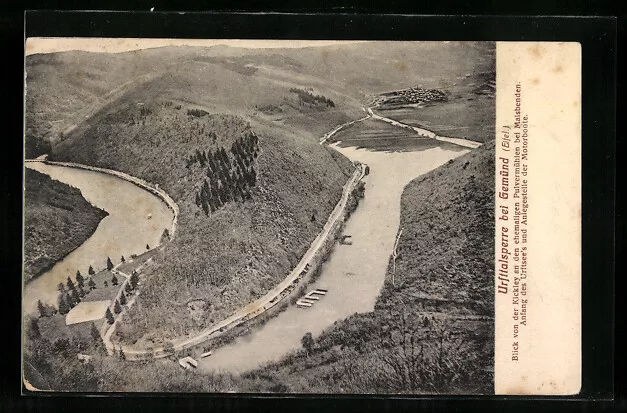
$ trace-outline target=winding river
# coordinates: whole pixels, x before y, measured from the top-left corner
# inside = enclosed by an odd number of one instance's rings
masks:
[[[352,160],[368,164],[371,173],[363,179],[366,185],[365,196],[358,207],[346,223],[344,234],[351,235],[352,245],[341,245],[337,243],[327,262],[322,267],[320,276],[311,286],[310,290],[318,288],[328,290],[327,294],[308,309],[291,305],[283,312],[249,334],[238,338],[231,344],[215,349],[210,357],[199,360],[199,369],[206,372],[225,371],[238,374],[279,359],[287,353],[301,347],[301,338],[309,331],[315,337],[336,321],[341,320],[355,313],[372,311],[383,284],[389,259],[391,255],[400,221],[400,201],[404,187],[413,179],[445,163],[449,160],[465,154],[468,150],[437,147],[421,151],[407,152],[381,152],[351,147],[340,147],[334,144],[334,148]]]
[[[171,227],[175,215],[160,198],[145,189],[118,177],[99,172],[37,162],[28,162],[25,166],[45,174],[56,180],[80,189],[84,198],[93,205],[108,212],[108,216],[101,220],[94,234],[76,249],[54,265],[51,269],[25,285],[23,295],[23,310],[25,314],[33,313],[36,309],[36,304],[39,299],[44,303],[57,304],[57,284],[65,282],[68,276],[74,277],[77,270],[86,275],[91,264],[97,271],[105,267],[107,257],[111,257],[114,263],[118,262],[123,254],[127,258],[132,254],[139,254],[146,250],[147,244],[153,247],[158,244],[164,229]]]
[[[372,311],[383,284],[389,258],[391,254],[400,222],[400,200],[404,187],[413,179],[467,152],[467,149],[445,146],[410,152],[382,152],[352,147],[340,147],[334,144],[334,148],[352,160],[367,164],[371,171],[364,179],[366,187],[365,197],[346,223],[344,234],[351,236],[352,245],[336,244],[319,277],[311,286],[311,290],[318,288],[328,290],[327,294],[309,308],[304,309],[293,305],[249,334],[238,338],[231,344],[215,349],[211,357],[199,360],[199,369],[205,372],[218,371],[241,373],[279,359],[286,354],[301,347],[301,339],[308,331],[316,336],[334,323],[355,313]],[[169,228],[174,217],[173,213],[161,199],[149,192],[121,178],[98,172],[41,163],[26,163],[28,167],[48,175],[54,179],[80,189],[86,200],[109,213],[101,222],[92,236],[50,270],[26,285],[23,296],[24,313],[35,312],[37,300],[56,305],[58,284],[74,274],[78,268],[85,274],[90,264],[97,270],[104,267],[108,255],[117,263],[121,255],[129,256],[143,252],[147,243],[152,246],[157,244],[164,229]]]

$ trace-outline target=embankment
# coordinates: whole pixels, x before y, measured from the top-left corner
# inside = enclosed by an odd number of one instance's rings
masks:
[[[321,273],[322,267],[332,253],[344,229],[345,223],[359,204],[360,198],[353,189],[362,181],[357,180],[349,194],[343,211],[336,221],[331,225],[331,229],[319,248],[308,262],[308,271],[301,277],[296,279],[272,301],[272,305],[264,311],[257,314],[245,321],[237,323],[234,327],[216,335],[204,343],[201,348],[178,351],[179,355],[190,355],[197,357],[206,349],[214,350],[233,341],[238,337],[244,336],[263,325],[268,321],[287,309],[290,305],[294,305],[298,299],[304,295],[309,287],[318,277]]]
[[[79,190],[52,179],[46,175],[34,170],[26,168],[24,180],[25,185],[24,202],[24,264],[23,271],[24,281],[28,282],[46,272],[57,262],[61,260],[77,248],[95,232],[101,220],[108,215],[106,211],[95,207],[85,200]]]
[[[236,311],[233,315],[194,335],[174,341],[169,350],[165,350],[165,346],[151,350],[146,350],[127,347],[123,350],[129,360],[141,360],[166,357],[177,351],[181,351],[204,343],[208,340],[220,337],[223,333],[232,329],[238,327],[277,306],[279,302],[294,292],[299,284],[321,264],[335,242],[337,233],[341,228],[353,191],[365,174],[365,165],[358,164],[356,169],[351,177],[344,186],[341,198],[333,210],[323,228],[299,262],[286,278],[269,292],[257,300]]]
[[[170,239],[173,239],[175,235],[178,223],[179,209],[177,205],[171,197],[164,191],[158,188],[158,185],[154,186],[147,182],[141,179],[119,171],[69,162],[62,162],[34,159],[32,160],[27,160],[24,162],[39,162],[51,165],[55,165],[73,168],[88,170],[118,177],[119,178],[132,183],[137,186],[150,192],[161,199],[174,213],[174,217],[170,233]]]
[[[376,391],[380,393],[445,393],[480,394],[492,392],[494,321],[493,307],[494,243],[494,143],[490,142],[477,149],[415,179],[406,186],[402,195],[400,225],[402,232],[397,232],[396,262],[390,260],[385,283],[373,311],[353,315],[325,330],[309,348],[294,352],[282,360],[246,374],[244,378],[251,379],[255,386],[247,391],[262,391],[279,383],[289,392],[340,393],[359,393]]]

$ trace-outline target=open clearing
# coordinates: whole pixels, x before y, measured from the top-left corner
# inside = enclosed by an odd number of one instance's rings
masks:
[[[471,99],[457,99],[453,101],[443,102],[423,107],[379,107],[375,110],[382,116],[390,118],[409,125],[424,128],[439,135],[458,138],[464,138],[479,142],[486,142],[494,138],[495,131],[494,126],[494,99],[485,97],[477,97]]]
[[[422,137],[412,130],[396,127],[385,122],[371,119],[370,119],[351,125],[334,135],[331,141],[337,141],[340,147],[353,147],[370,149],[374,150],[407,151],[423,150],[439,146],[442,144],[434,139]]]

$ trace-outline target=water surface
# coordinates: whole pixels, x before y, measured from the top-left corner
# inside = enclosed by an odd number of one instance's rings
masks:
[[[170,229],[175,215],[160,198],[145,190],[123,179],[104,173],[36,162],[25,163],[27,167],[45,174],[54,179],[79,189],[85,199],[93,205],[106,211],[110,214],[102,219],[93,235],[62,260],[58,262],[48,271],[25,285],[23,297],[23,309],[25,313],[35,312],[37,300],[57,306],[57,284],[65,282],[68,276],[74,279],[77,269],[86,277],[90,264],[97,271],[106,267],[106,260],[109,256],[114,263],[118,263],[123,255],[127,258],[132,254],[139,254],[145,251],[147,244],[152,248],[158,244],[164,229]]]
[[[301,338],[309,331],[315,337],[336,321],[344,319],[355,313],[372,311],[383,284],[389,259],[393,248],[400,220],[400,200],[404,187],[413,179],[469,151],[455,150],[438,147],[414,152],[381,152],[351,147],[340,147],[334,144],[334,148],[352,160],[362,162],[370,166],[370,174],[364,178],[366,187],[365,196],[346,224],[343,234],[351,235],[352,245],[336,245],[328,260],[323,266],[319,277],[309,290],[320,288],[328,290],[327,294],[311,307],[305,309],[291,305],[283,312],[249,334],[237,339],[231,344],[215,349],[210,357],[199,360],[199,369],[205,371],[225,371],[240,373],[253,369],[265,363],[277,360],[289,352],[301,347]]]

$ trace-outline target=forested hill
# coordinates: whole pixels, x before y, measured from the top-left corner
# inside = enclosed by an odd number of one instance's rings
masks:
[[[122,171],[157,184],[171,195],[180,208],[179,227],[175,238],[149,268],[139,301],[116,332],[115,340],[145,347],[152,346],[154,337],[159,344],[196,332],[225,318],[237,309],[260,297],[281,281],[298,261],[318,233],[340,197],[343,186],[352,172],[349,160],[334,154],[304,133],[296,133],[292,127],[275,127],[257,116],[211,113],[211,109],[164,97],[149,88],[128,95],[115,106],[108,107],[53,147],[50,160],[70,161]],[[184,304],[199,297],[202,304],[192,309]],[[304,106],[300,113],[323,109]]]
[[[27,168],[25,170],[24,233],[24,280],[28,281],[48,270],[52,265],[82,244],[96,229],[101,219],[105,217],[107,213],[93,206],[83,198],[80,190],[71,187],[58,181],[53,180],[48,176]]]
[[[328,329],[307,347],[282,361],[245,376],[245,391],[267,391],[278,388],[288,392],[391,393],[493,393],[493,355],[494,197],[494,141],[485,145],[411,182],[404,191],[401,208],[401,234],[395,268],[390,262],[385,285],[373,312],[355,315]]]
[[[27,56],[26,127],[26,151],[28,158],[48,151],[51,160],[70,161],[122,171],[158,185],[171,195],[181,209],[176,237],[143,273],[142,292],[113,337],[113,341],[152,348],[210,326],[266,293],[288,274],[318,234],[338,200],[353,167],[346,158],[318,144],[319,137],[341,124],[362,117],[367,95],[418,85],[428,88],[438,87],[453,92],[461,87],[456,80],[473,70],[476,60],[490,61],[491,44],[421,43],[399,44],[380,42],[315,48],[260,50],[223,47],[201,48],[192,47],[151,49],[115,54],[75,52]]]

